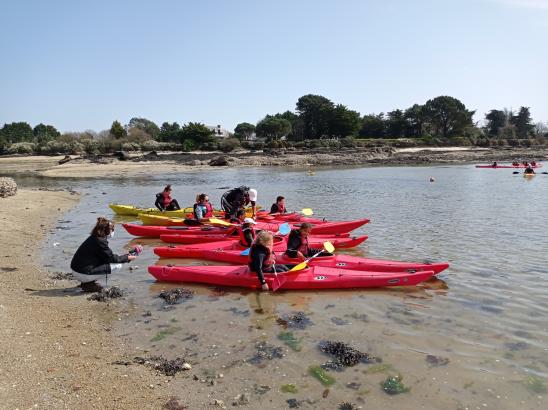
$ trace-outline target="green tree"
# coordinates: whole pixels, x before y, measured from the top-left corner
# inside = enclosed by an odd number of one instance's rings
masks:
[[[386,133],[389,137],[400,138],[404,136],[408,127],[408,124],[405,117],[404,112],[401,110],[397,109],[387,113],[386,129]]]
[[[445,138],[452,136],[462,134],[466,128],[473,125],[472,118],[474,111],[468,111],[463,103],[454,97],[446,96],[440,96],[427,101],[424,107],[425,116],[432,130],[434,136]]]
[[[281,118],[277,118],[273,116],[268,115],[256,125],[256,130],[257,136],[271,140],[278,140],[287,135],[291,130],[291,124],[288,120]]]
[[[152,121],[145,118],[134,117],[130,119],[128,126],[131,128],[137,128],[143,131],[149,135],[153,139],[157,139],[160,132],[160,128]]]
[[[422,136],[423,132],[424,116],[424,107],[418,104],[414,104],[413,106],[405,110],[404,117],[407,123],[407,127],[405,135],[408,137],[418,137]]]
[[[158,138],[159,140],[169,142],[179,142],[181,139],[181,129],[180,125],[176,122],[170,123],[165,121],[160,128],[160,132]]]
[[[201,123],[194,122],[190,122],[181,128],[180,133],[181,142],[187,140],[191,141],[197,145],[205,144],[214,140],[213,131]]]
[[[530,136],[534,135],[535,126],[532,120],[529,107],[520,107],[520,108],[517,114],[512,116],[510,120],[512,124],[516,127],[516,134],[518,138],[527,138]]]
[[[6,144],[10,144],[20,142],[31,142],[34,138],[32,127],[28,123],[24,122],[16,122],[9,124],[6,123],[0,130],[0,137]]]
[[[331,112],[329,120],[329,135],[337,137],[355,136],[360,128],[361,122],[360,114],[356,111],[350,110],[345,106],[341,104],[337,104]]]
[[[381,113],[377,115],[373,114],[365,115],[362,120],[361,127],[359,134],[360,136],[368,138],[382,138],[386,136],[385,132],[386,128],[385,124],[384,113]]]
[[[304,123],[301,117],[291,111],[287,110],[286,112],[280,113],[274,115],[275,118],[284,119],[290,122],[291,126],[291,130],[289,132],[286,137],[288,139],[295,140],[295,141],[304,139]]]
[[[508,119],[505,112],[501,110],[491,109],[485,116],[487,123],[485,127],[486,132],[489,136],[496,137],[500,135],[500,130],[507,125]]]
[[[296,110],[303,122],[304,132],[304,138],[318,139],[324,135],[328,135],[329,131],[329,120],[335,104],[325,97],[318,95],[309,94],[299,98],[296,105]]]
[[[244,140],[249,140],[255,131],[255,125],[245,122],[237,124],[237,125],[234,130],[235,133],[238,138]]]
[[[115,120],[112,124],[111,126],[110,133],[114,138],[119,139],[124,137],[127,136],[127,132],[125,128],[123,127],[119,121]]]
[[[34,127],[33,132],[33,136],[37,143],[42,144],[57,138],[61,135],[59,131],[52,125],[46,125],[41,123]]]

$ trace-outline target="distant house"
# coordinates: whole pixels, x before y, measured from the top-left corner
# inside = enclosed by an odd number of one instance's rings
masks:
[[[224,128],[221,127],[221,125],[216,125],[218,126],[205,126],[208,128],[213,132],[216,137],[222,139],[231,137],[229,131]]]

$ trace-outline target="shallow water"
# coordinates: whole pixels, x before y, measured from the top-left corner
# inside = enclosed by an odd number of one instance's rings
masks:
[[[257,169],[218,170],[115,180],[52,181],[54,186],[69,186],[86,193],[78,206],[61,219],[46,241],[43,259],[52,271],[67,270],[73,252],[84,239],[98,215],[112,216],[107,204],[113,202],[151,206],[156,192],[166,183],[174,184],[174,195],[181,204],[190,204],[197,193],[206,191],[215,205],[227,186],[246,184],[259,189],[259,202],[268,206],[279,193],[286,196],[289,209],[313,208],[316,215],[338,220],[368,217],[372,222],[356,232],[369,234],[370,239],[349,253],[383,259],[449,261],[452,267],[438,276],[439,280],[414,288],[353,291],[257,293],[195,285],[184,286],[197,292],[193,299],[166,308],[158,293],[173,286],[156,282],[146,273],[146,265],[158,263],[151,249],[161,241],[133,239],[119,226],[110,246],[117,252],[136,243],[145,244],[145,252],[136,262],[108,281],[129,290],[129,305],[113,328],[116,333],[128,339],[136,355],[164,355],[169,358],[184,357],[193,365],[192,373],[207,381],[215,374],[224,373],[212,386],[196,380],[196,393],[206,403],[215,397],[231,404],[231,398],[247,390],[251,396],[251,404],[266,403],[269,408],[288,408],[287,399],[307,400],[301,407],[334,408],[343,400],[373,408],[463,408],[532,409],[545,408],[548,389],[548,266],[545,205],[548,200],[548,174],[528,179],[513,175],[511,170],[478,170],[470,166],[442,167],[414,167],[323,169],[310,176],[305,170]],[[337,382],[328,389],[307,373],[309,367],[330,360],[318,348],[319,340],[341,340],[364,352],[381,358],[386,366],[359,364],[341,372],[329,371]],[[303,310],[314,324],[305,329],[288,329],[303,346],[297,353],[277,338],[284,330],[276,321],[279,315]],[[284,348],[285,357],[251,365],[259,340]],[[411,392],[392,397],[383,392],[379,384],[389,376],[400,374]],[[281,386],[295,383],[298,393],[282,393]],[[160,263],[204,263],[197,260],[165,260]],[[38,181],[18,180],[19,184],[35,185]],[[175,377],[172,383],[178,384],[187,374]],[[427,359],[427,355],[440,356],[442,361]],[[115,217],[118,223],[130,219]],[[427,182],[434,175],[436,183]]]

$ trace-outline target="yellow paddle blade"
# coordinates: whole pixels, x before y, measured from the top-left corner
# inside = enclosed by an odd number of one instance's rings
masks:
[[[213,224],[214,225],[228,226],[232,226],[232,224],[231,223],[220,219],[214,218],[209,218],[209,223]]]
[[[334,246],[331,242],[327,241],[323,243],[324,247],[324,248],[327,252],[332,253],[335,251],[335,247]]]
[[[297,271],[305,269],[307,266],[307,261],[304,261],[293,267],[289,272]]]
[[[306,208],[302,209],[301,213],[306,216],[310,216],[313,215],[313,210],[310,208]]]

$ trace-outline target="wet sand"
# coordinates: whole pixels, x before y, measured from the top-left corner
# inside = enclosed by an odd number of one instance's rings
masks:
[[[211,160],[220,156],[226,159],[229,167],[267,167],[310,168],[325,166],[390,166],[474,163],[490,164],[495,161],[508,163],[515,159],[544,161],[548,159],[548,148],[503,148],[499,149],[472,147],[432,147],[395,149],[387,147],[368,149],[345,149],[337,151],[322,150],[308,151],[288,151],[280,150],[268,153],[256,152],[236,152],[227,154],[202,152],[181,153],[165,152],[154,156],[132,153],[129,160],[121,161],[112,157],[102,157],[100,163],[74,156],[72,160],[59,166],[58,162],[63,156],[48,157],[44,156],[0,157],[0,173],[8,175],[33,175],[41,177],[62,178],[98,178],[106,176],[113,178],[137,177],[157,174],[220,168],[209,165]]]
[[[0,344],[0,407],[13,409],[42,408],[158,408],[168,400],[163,392],[163,378],[141,366],[119,367],[109,364],[115,360],[124,360],[123,341],[113,339],[108,335],[112,321],[116,319],[120,308],[115,304],[107,305],[89,301],[75,286],[75,281],[55,281],[50,279],[51,274],[40,266],[39,255],[42,240],[59,215],[77,203],[78,197],[67,192],[20,190],[15,197],[0,198],[1,219],[0,232]]]

